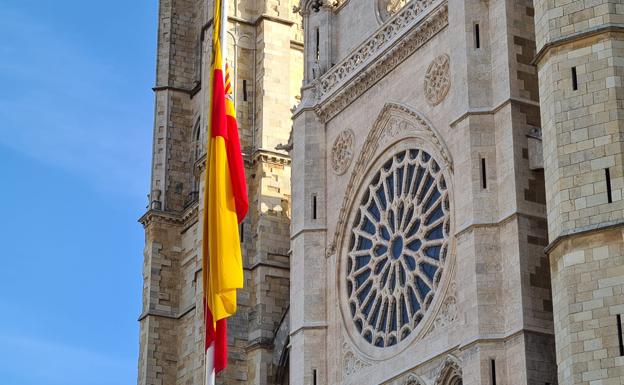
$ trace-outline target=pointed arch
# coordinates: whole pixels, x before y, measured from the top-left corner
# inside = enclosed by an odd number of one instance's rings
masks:
[[[453,161],[449,150],[440,134],[434,127],[422,114],[408,106],[400,103],[388,102],[382,109],[359,152],[359,156],[353,167],[336,225],[336,230],[332,242],[327,250],[327,257],[335,254],[342,244],[348,215],[354,202],[354,194],[349,193],[360,185],[372,160],[385,149],[395,143],[405,138],[416,137],[429,144],[433,150],[434,154],[438,156],[450,173],[453,173]]]
[[[448,355],[443,363],[440,368],[434,385],[462,385],[462,375],[461,362],[458,358],[453,355]]]

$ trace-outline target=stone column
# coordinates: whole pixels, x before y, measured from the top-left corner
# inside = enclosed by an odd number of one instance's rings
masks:
[[[325,137],[324,126],[318,119],[314,111],[300,109],[295,118],[293,132],[293,214],[291,228],[291,285],[290,304],[291,328],[290,385],[307,385],[326,384],[326,284],[326,215],[324,210],[326,189],[325,162]],[[306,90],[303,95],[304,100],[310,91]]]
[[[624,147],[623,108],[624,36],[621,22],[624,18],[624,10],[619,2],[558,2],[535,0],[535,13],[540,91],[544,160],[548,214],[549,245],[547,249],[551,266],[556,344],[559,384],[616,384],[624,380],[624,354],[621,350],[621,315],[624,311],[624,201],[621,196],[624,185],[623,153]]]

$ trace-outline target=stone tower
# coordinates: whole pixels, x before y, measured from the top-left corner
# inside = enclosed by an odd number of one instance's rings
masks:
[[[148,210],[140,220],[145,229],[143,308],[140,320],[141,329],[138,385],[202,384],[203,379],[203,315],[201,303],[201,222],[207,114],[209,103],[209,75],[211,44],[212,0],[160,0],[159,19],[152,174]],[[291,108],[296,105],[302,80],[303,56],[300,16],[292,11],[295,0],[229,0],[228,41],[229,61],[234,70],[237,115],[249,189],[250,211],[240,229],[244,257],[245,289],[239,293],[239,311],[229,322],[229,367],[218,380],[223,384],[282,384],[288,376],[289,282],[290,169],[291,161],[287,151],[291,125]]]
[[[536,50],[532,0],[355,0],[327,1],[301,0],[305,38],[303,101],[293,115],[293,212],[291,228],[291,385],[351,384],[478,385],[557,384],[549,264],[543,248],[547,245],[546,201],[541,153],[541,131],[537,69],[532,63]]]
[[[618,384],[624,376],[624,347],[622,343],[622,316],[624,309],[624,202],[622,198],[624,183],[623,157],[624,151],[624,83],[624,4],[620,1],[557,1],[535,0],[535,19],[538,55],[535,60],[539,69],[540,93],[548,215],[549,245],[547,249],[551,266],[559,385],[582,384]]]

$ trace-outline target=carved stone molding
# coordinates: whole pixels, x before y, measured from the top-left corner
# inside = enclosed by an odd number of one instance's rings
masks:
[[[414,25],[410,24],[426,9],[435,1],[433,0],[419,0],[413,2],[382,28],[374,33],[372,36],[359,46],[348,56],[322,76],[320,83],[320,97],[332,91],[342,80],[347,78],[354,72],[363,67],[363,64],[380,52],[390,42],[404,33]]]
[[[450,88],[450,58],[446,53],[435,58],[429,66],[426,73],[424,83],[424,89],[425,97],[429,105],[434,106],[442,102],[446,96]]]
[[[421,138],[432,144],[441,157],[445,167],[449,172],[453,172],[453,162],[449,151],[438,132],[419,114],[408,107],[397,103],[387,103],[382,110],[360,151],[360,154],[354,166],[346,188],[347,192],[353,191],[361,183],[371,159],[380,147],[384,147],[399,136],[406,134]],[[341,206],[334,236],[327,250],[328,257],[336,253],[336,248],[342,241],[350,206],[354,197],[353,194],[346,193]]]
[[[343,345],[342,368],[343,372],[343,378],[353,375],[357,373],[361,370],[371,365],[371,364],[361,359],[350,349],[348,344],[345,342]]]
[[[391,71],[439,32],[448,25],[448,7],[446,2],[438,2],[431,0],[413,1],[407,5],[376,33],[359,47],[349,56],[326,73],[319,80],[315,94],[318,98],[318,106],[315,110],[323,122],[332,118],[373,85]],[[426,14],[422,11],[429,10]]]
[[[332,145],[331,159],[333,171],[338,175],[344,174],[348,169],[351,164],[354,155],[353,151],[355,136],[352,130],[348,129],[341,132],[335,140],[333,146]]]

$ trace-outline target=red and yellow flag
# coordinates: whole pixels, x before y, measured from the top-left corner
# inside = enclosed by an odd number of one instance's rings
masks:
[[[243,161],[240,146],[232,89],[232,84],[227,67],[224,63],[225,51],[226,0],[215,0],[214,5],[212,61],[211,70],[211,108],[209,122],[209,133],[207,147],[206,183],[204,195],[203,240],[203,276],[205,311],[207,380],[227,366],[227,339],[226,324],[227,318],[235,313],[237,308],[236,290],[243,287],[243,271],[239,232],[239,224],[247,214],[248,202]]]

